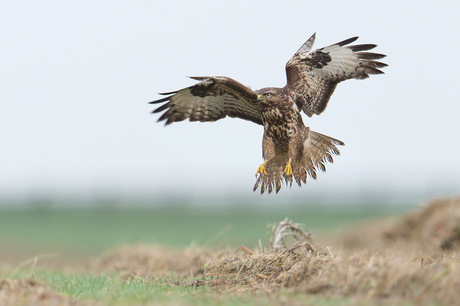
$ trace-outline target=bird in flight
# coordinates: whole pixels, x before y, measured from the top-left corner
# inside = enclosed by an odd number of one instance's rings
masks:
[[[165,125],[187,119],[191,121],[210,122],[221,119],[227,116],[251,121],[264,127],[262,143],[263,163],[257,168],[254,192],[260,187],[261,195],[267,190],[269,194],[274,190],[278,193],[284,181],[290,188],[294,179],[299,186],[306,184],[307,174],[316,180],[316,170],[326,171],[325,162],[333,162],[333,155],[340,155],[337,147],[345,144],[341,141],[313,131],[304,125],[301,113],[302,111],[309,117],[320,114],[326,109],[328,102],[338,83],[348,79],[366,79],[372,74],[384,74],[380,69],[388,65],[377,60],[387,55],[367,51],[376,48],[376,44],[365,44],[349,45],[359,38],[353,37],[326,47],[311,50],[316,36],[316,32],[307,40],[286,64],[287,85],[282,88],[269,87],[258,90],[253,90],[231,78],[222,76],[191,78],[201,82],[192,86],[175,91],[161,94],[167,96],[149,103],[162,105],[155,109],[153,113],[165,111],[157,121],[166,121]]]

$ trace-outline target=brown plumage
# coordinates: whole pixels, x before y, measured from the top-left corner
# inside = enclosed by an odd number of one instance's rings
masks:
[[[263,145],[264,162],[256,172],[257,179],[254,188],[254,192],[260,185],[261,195],[267,190],[269,194],[274,190],[278,193],[284,180],[287,185],[292,186],[293,179],[300,187],[302,182],[306,184],[307,174],[316,179],[316,170],[325,171],[325,162],[333,162],[332,155],[340,155],[337,145],[345,145],[341,141],[312,131],[304,125],[301,114],[302,109],[310,118],[313,114],[319,115],[326,109],[328,102],[338,83],[351,78],[360,79],[368,78],[370,74],[382,74],[381,68],[388,65],[374,60],[386,57],[381,53],[362,52],[375,48],[374,44],[350,45],[359,37],[354,37],[329,46],[311,51],[315,38],[315,33],[294,55],[286,64],[287,84],[282,88],[265,88],[255,91],[228,77],[192,77],[200,82],[194,85],[174,92],[164,93],[167,97],[149,103],[165,103],[153,111],[154,114],[165,110],[158,121],[166,120],[166,125],[187,119],[200,122],[215,121],[227,116],[244,119],[264,126]]]

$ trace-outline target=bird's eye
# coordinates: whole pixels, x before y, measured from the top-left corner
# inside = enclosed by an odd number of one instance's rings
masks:
[[[266,93],[265,96],[266,99],[270,99],[272,96],[272,94],[270,93]]]

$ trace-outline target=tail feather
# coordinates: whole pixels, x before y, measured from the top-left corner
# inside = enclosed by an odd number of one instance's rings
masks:
[[[259,175],[254,186],[254,192],[260,187],[260,191],[262,195],[267,189],[269,194],[275,190],[277,194],[281,188],[284,179],[287,186],[291,187],[294,179],[299,186],[307,183],[307,176],[312,177],[315,181],[317,178],[316,170],[326,171],[325,162],[333,163],[333,159],[332,155],[341,155],[337,147],[345,144],[341,141],[313,131],[309,130],[308,135],[303,143],[303,147],[299,150],[294,150],[289,154],[274,157],[268,161],[265,165],[266,174]],[[292,175],[286,175],[284,171],[290,156],[291,158]],[[301,153],[296,155],[296,151]]]
[[[302,155],[295,159],[292,165],[293,170],[293,174],[296,178],[296,181],[301,180],[305,183],[307,178],[307,174],[315,180],[317,179],[316,171],[319,170],[326,173],[326,162],[333,163],[333,159],[332,155],[340,155],[340,152],[336,146],[345,144],[341,141],[330,137],[310,130],[308,136],[304,142],[304,150]]]

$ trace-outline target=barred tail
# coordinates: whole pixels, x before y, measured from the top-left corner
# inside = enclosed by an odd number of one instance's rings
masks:
[[[340,152],[336,146],[342,146],[345,144],[341,141],[330,137],[310,130],[307,137],[304,142],[304,147],[303,154],[294,159],[292,165],[293,175],[296,182],[300,187],[302,182],[306,184],[307,174],[315,180],[318,178],[316,172],[318,169],[324,172],[326,171],[325,163],[328,162],[333,163],[333,159],[332,155],[340,155]]]

